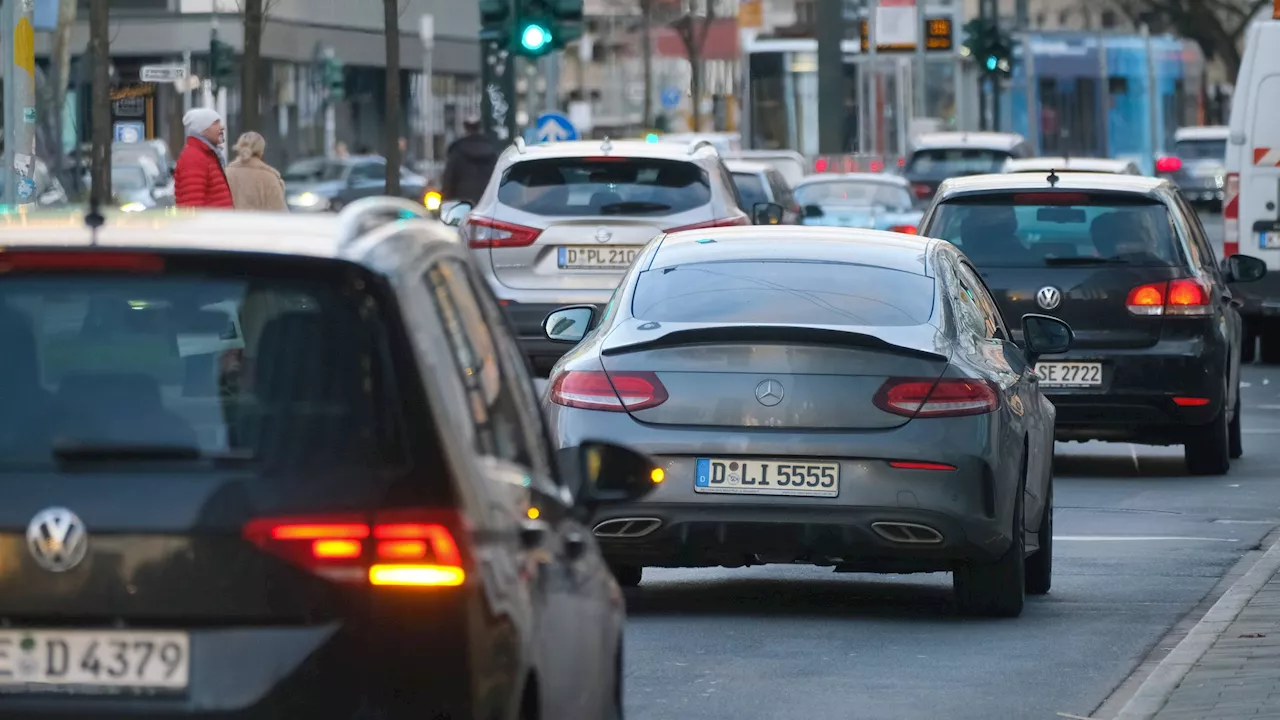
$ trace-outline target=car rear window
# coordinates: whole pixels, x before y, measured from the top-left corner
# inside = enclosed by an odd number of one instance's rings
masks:
[[[1025,267],[1079,265],[1177,266],[1182,262],[1168,208],[1160,201],[1137,195],[1108,193],[1032,192],[961,197],[941,203],[923,234],[947,240],[961,248],[976,265],[988,267]]]
[[[1188,140],[1178,141],[1175,145],[1175,155],[1184,160],[1201,160],[1206,159],[1219,160],[1225,162],[1227,144],[1225,139],[1202,139],[1198,140]]]
[[[840,263],[787,261],[692,263],[640,273],[633,298],[632,315],[640,320],[664,322],[809,324],[844,326],[912,326],[928,322],[933,308],[933,279],[924,276],[880,267]]]
[[[846,205],[866,207],[878,207],[904,212],[912,209],[913,201],[906,187],[895,184],[871,181],[819,181],[804,184],[796,189],[795,194],[798,203],[802,205]]]
[[[507,170],[498,190],[499,201],[506,206],[534,214],[547,216],[604,215],[648,216],[681,213],[701,207],[712,201],[708,175],[694,163],[659,159],[620,157],[595,158],[558,158],[521,162]]]
[[[746,209],[754,208],[757,204],[770,202],[762,177],[752,173],[733,173],[733,179],[742,202],[742,207]]]
[[[1000,173],[1007,160],[1011,157],[1011,153],[997,150],[974,148],[936,148],[917,151],[912,155],[905,172],[915,175],[942,178],[975,174]]]
[[[45,466],[95,453],[108,457],[132,449],[147,458],[180,451],[183,459],[225,459],[284,468],[401,466],[405,459],[400,414],[389,399],[395,397],[386,338],[373,300],[337,276],[257,275],[245,270],[223,275],[206,269],[198,275],[11,274],[0,281],[0,398],[0,468]]]

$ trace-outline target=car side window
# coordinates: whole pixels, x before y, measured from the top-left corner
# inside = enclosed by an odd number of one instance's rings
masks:
[[[984,315],[971,288],[967,287],[960,275],[958,266],[948,262],[942,266],[946,268],[951,292],[947,293],[950,298],[960,330],[974,336],[981,337],[987,337],[988,324]]]
[[[451,351],[456,361],[460,383],[467,393],[471,419],[475,429],[476,452],[528,468],[534,467],[534,458],[519,407],[508,378],[504,378],[501,363],[502,349],[495,342],[493,328],[481,309],[471,285],[468,267],[460,260],[446,259],[433,264],[426,273],[425,281],[432,296]]]
[[[352,182],[374,182],[385,179],[386,168],[384,163],[371,162],[358,165],[351,170],[349,177]]]
[[[1000,311],[977,272],[967,263],[961,262],[957,267],[957,277],[962,290],[962,294],[971,299],[981,317],[981,336],[989,339],[1010,340]]]
[[[1216,256],[1209,244],[1206,232],[1200,220],[1199,216],[1179,191],[1176,201],[1178,209],[1183,216],[1190,231],[1190,241],[1197,265],[1216,278],[1220,278],[1220,270],[1215,260]]]

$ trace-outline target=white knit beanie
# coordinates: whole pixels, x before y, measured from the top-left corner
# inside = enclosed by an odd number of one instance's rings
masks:
[[[221,116],[214,110],[209,108],[194,108],[186,113],[183,118],[183,123],[186,134],[190,136],[200,135],[215,123],[222,120]]]

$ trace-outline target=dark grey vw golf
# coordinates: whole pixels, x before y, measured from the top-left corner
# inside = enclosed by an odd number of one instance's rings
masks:
[[[740,566],[769,563],[806,563],[859,572],[952,572],[960,608],[981,615],[1017,616],[1025,595],[1049,592],[1052,556],[1052,450],[1055,408],[1038,391],[1033,369],[1038,354],[1065,352],[1073,334],[1061,320],[1031,314],[1020,320],[1024,346],[1015,345],[996,305],[968,260],[950,242],[870,230],[764,227],[689,231],[657,237],[640,253],[602,314],[585,305],[552,312],[545,325],[549,339],[579,344],[553,369],[544,399],[555,444],[569,450],[590,437],[622,442],[653,455],[666,477],[646,499],[601,510],[591,523],[613,571],[624,584],[639,584],[644,567]]]

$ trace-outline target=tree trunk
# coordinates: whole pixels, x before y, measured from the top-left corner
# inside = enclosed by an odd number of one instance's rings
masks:
[[[651,129],[654,123],[653,100],[653,66],[652,55],[653,51],[652,22],[653,0],[640,0],[644,97],[642,121],[645,130]]]
[[[62,150],[64,130],[63,119],[67,88],[70,80],[71,50],[71,34],[75,27],[78,5],[77,0],[59,0],[57,25],[53,35],[53,42],[50,60],[50,73],[46,76],[49,87],[46,93],[47,103],[44,114],[51,146],[47,150],[49,157],[46,161],[52,171],[61,175],[64,167]],[[69,179],[73,191],[78,191],[80,186],[79,169],[69,172]]]
[[[691,72],[690,89],[692,98],[692,132],[701,132],[702,124],[701,100],[702,90],[702,68],[701,47],[695,51],[689,53],[689,59]]]
[[[386,53],[386,104],[384,126],[386,149],[385,155],[387,163],[386,194],[392,196],[400,196],[400,172],[401,156],[399,147],[401,107],[400,64],[399,6],[398,0],[384,0],[384,22]]]
[[[90,51],[92,71],[92,103],[91,200],[108,204],[111,200],[111,154],[112,136],[110,82],[110,33],[108,0],[91,0],[90,11]]]
[[[261,77],[261,46],[264,23],[264,0],[244,0],[244,48],[241,71],[241,116],[239,132],[258,130],[260,126],[260,94],[259,81]]]

